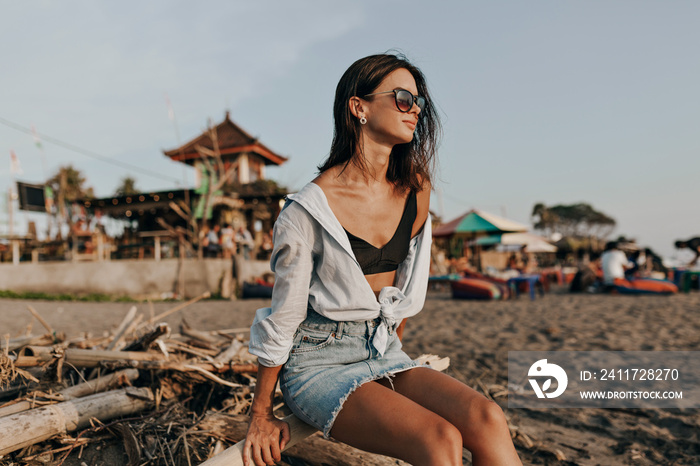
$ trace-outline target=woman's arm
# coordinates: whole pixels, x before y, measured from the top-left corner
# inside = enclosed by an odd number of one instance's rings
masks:
[[[399,338],[399,340],[402,340],[403,336],[403,334],[406,324],[407,319],[403,319],[402,321],[396,329],[396,333]]]
[[[270,367],[259,365],[253,402],[250,412],[250,422],[243,451],[243,460],[245,466],[251,465],[251,459],[256,466],[263,466],[281,461],[281,453],[290,439],[290,432],[288,424],[276,418],[273,413],[273,400],[278,377],[282,366]]]

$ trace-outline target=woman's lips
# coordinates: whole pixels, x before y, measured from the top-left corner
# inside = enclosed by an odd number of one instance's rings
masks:
[[[407,124],[413,129],[415,129],[417,122],[412,120],[403,120],[403,122]]]

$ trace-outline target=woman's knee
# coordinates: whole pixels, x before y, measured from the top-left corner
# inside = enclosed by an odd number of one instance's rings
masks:
[[[499,405],[493,401],[487,399],[484,397],[474,403],[471,410],[469,418],[469,423],[473,431],[477,432],[477,436],[480,435],[491,437],[496,433],[502,432],[508,429],[505,415]]]
[[[442,419],[435,425],[424,433],[423,441],[425,458],[425,464],[446,465],[461,465],[463,449],[462,436],[458,428],[446,420]]]

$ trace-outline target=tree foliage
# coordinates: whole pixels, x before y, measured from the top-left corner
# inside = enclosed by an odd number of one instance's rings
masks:
[[[250,183],[242,184],[237,181],[231,182],[224,185],[224,191],[238,193],[239,195],[274,196],[285,195],[289,193],[289,191],[287,187],[280,185],[274,180],[270,179],[259,179]]]
[[[549,207],[539,202],[533,208],[531,216],[533,220],[534,228],[543,232],[546,236],[550,236],[554,233],[558,233],[563,236],[576,237],[593,237],[604,238],[611,234],[617,222],[611,217],[593,208],[589,203],[579,203],[566,205],[560,204]]]
[[[85,199],[94,198],[94,189],[85,185],[87,180],[81,171],[75,168],[71,165],[67,165],[59,168],[58,172],[46,182],[53,188],[54,192],[59,193],[63,190],[63,196],[66,201],[71,202],[80,199]]]
[[[126,176],[121,180],[120,184],[115,191],[115,196],[127,196],[136,194],[140,193],[136,186],[136,180],[130,176]]]

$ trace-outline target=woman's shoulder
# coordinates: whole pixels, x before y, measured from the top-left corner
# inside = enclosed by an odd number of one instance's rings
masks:
[[[319,224],[314,215],[310,212],[309,197],[313,198],[311,204],[315,201],[318,194],[314,191],[319,188],[312,186],[310,183],[295,194],[288,196],[286,201],[275,222],[275,230],[282,228],[295,230],[298,234],[308,238],[316,233],[319,228]]]
[[[417,214],[414,229],[414,234],[420,230],[428,217],[430,205],[430,196],[432,187],[429,179],[418,174],[417,176],[420,187],[419,189],[415,191],[416,195],[417,209]]]

